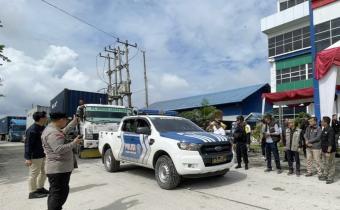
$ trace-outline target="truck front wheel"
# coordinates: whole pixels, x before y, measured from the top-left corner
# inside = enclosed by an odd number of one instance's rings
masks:
[[[112,150],[111,149],[107,149],[104,154],[104,164],[106,171],[111,172],[115,172],[119,170],[120,166],[120,162],[115,159],[112,153]]]
[[[155,176],[159,186],[163,189],[169,190],[174,188],[178,186],[181,180],[181,178],[176,169],[170,157],[165,155],[162,155],[157,161],[155,165]]]

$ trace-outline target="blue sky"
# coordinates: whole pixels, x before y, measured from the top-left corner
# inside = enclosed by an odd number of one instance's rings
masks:
[[[147,62],[151,102],[224,90],[260,83],[269,82],[269,67],[267,61],[267,45],[266,36],[260,32],[260,19],[275,12],[276,1],[238,0],[125,0],[110,1],[106,0],[49,0],[50,2],[119,37],[123,40],[128,39],[136,43],[147,52]],[[0,19],[5,27],[0,30],[0,42],[7,45],[6,53],[13,61],[0,67],[0,75],[6,80],[0,90],[7,97],[0,99],[0,115],[15,114],[22,114],[34,104],[49,105],[49,100],[64,88],[95,91],[106,86],[97,76],[96,57],[103,47],[114,43],[114,39],[61,13],[38,0],[0,0]],[[134,106],[144,106],[143,80],[142,56],[139,52],[131,62],[133,97]],[[103,72],[103,60],[99,59],[97,65],[99,72]],[[132,48],[130,56],[135,55],[136,51]]]

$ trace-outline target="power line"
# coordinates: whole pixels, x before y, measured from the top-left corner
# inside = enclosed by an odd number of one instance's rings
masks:
[[[76,16],[61,8],[45,0],[40,0],[44,3],[52,7],[69,16],[95,29],[98,31],[99,31],[107,35],[116,39],[118,39],[119,38],[110,33],[105,31],[90,23]]]

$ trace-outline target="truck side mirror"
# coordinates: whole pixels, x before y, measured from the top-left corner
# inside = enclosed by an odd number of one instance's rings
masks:
[[[151,131],[149,127],[138,127],[136,131],[137,134],[150,135],[151,133]]]

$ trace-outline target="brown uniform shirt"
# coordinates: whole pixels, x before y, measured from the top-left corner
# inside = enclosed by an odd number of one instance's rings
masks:
[[[46,174],[50,174],[61,173],[71,172],[74,168],[74,157],[72,149],[77,145],[73,142],[69,143],[65,143],[66,141],[65,134],[73,125],[70,123],[64,130],[60,129],[50,124],[45,129],[42,134],[42,143],[44,151],[46,155],[46,161],[45,166]]]

